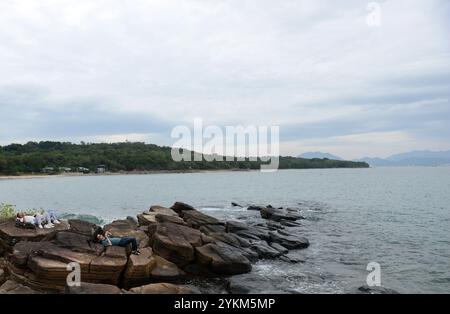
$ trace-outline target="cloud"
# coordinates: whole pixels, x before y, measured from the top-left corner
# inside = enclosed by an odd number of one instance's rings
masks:
[[[305,139],[324,144],[340,136],[348,138],[356,134],[383,133],[396,139],[399,149],[402,139],[391,134],[404,134],[410,139],[408,149],[423,149],[441,144],[441,149],[450,149],[448,133],[443,126],[449,123],[450,58],[449,31],[450,3],[444,0],[414,0],[380,1],[382,12],[382,26],[376,28],[366,25],[367,2],[358,0],[340,2],[321,0],[314,1],[220,0],[88,1],[88,0],[0,1],[0,142],[5,143],[43,137],[109,139],[129,137],[147,139],[150,134],[157,134],[162,142],[167,142],[171,125],[182,123],[191,124],[195,117],[202,117],[206,122],[222,125],[280,125],[283,153],[297,155]],[[340,143],[331,147],[352,156],[360,152],[360,143]],[[376,145],[380,154],[388,150],[396,154],[396,145]],[[323,144],[317,151],[331,148]]]

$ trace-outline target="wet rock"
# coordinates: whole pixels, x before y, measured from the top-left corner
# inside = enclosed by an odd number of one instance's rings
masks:
[[[168,283],[157,283],[155,284],[150,284],[130,289],[129,292],[137,294],[198,294],[201,292],[193,286],[185,285],[176,285]]]
[[[207,268],[213,273],[223,275],[232,275],[250,272],[252,267],[250,261],[233,247],[225,244],[208,244],[200,247],[196,247],[196,251],[198,263]]]
[[[109,224],[105,225],[104,230],[111,232],[114,237],[135,237],[137,240],[140,248],[149,247],[149,238],[146,233],[138,228],[137,224],[129,220],[116,220]]]
[[[266,226],[271,230],[275,230],[284,229],[284,227],[281,223],[273,221],[269,221],[271,220],[267,221]]]
[[[277,243],[271,243],[270,246],[281,253],[282,254],[286,254],[290,251],[281,245]]]
[[[72,287],[66,286],[65,291],[66,294],[121,294],[121,291],[117,286],[105,284],[95,284],[82,282],[80,286],[74,286]]]
[[[203,245],[200,231],[189,227],[171,223],[162,223],[157,226],[156,231],[153,236],[153,249],[156,254],[165,258],[170,261],[179,265],[183,265],[192,262],[195,258],[195,254],[194,247]]]
[[[214,241],[215,244],[219,243],[224,243],[235,248],[241,254],[251,261],[256,261],[260,257],[257,251],[251,248],[252,244],[247,240],[235,234],[222,232],[217,233],[211,233],[210,236]]]
[[[196,210],[190,210],[188,211],[183,211],[179,214],[187,224],[191,227],[197,229],[203,226],[210,225],[222,225],[224,224],[217,219],[213,217]]]
[[[264,241],[261,241],[253,243],[252,244],[250,248],[258,254],[259,258],[264,259],[270,259],[275,258],[282,255],[282,253],[269,245],[268,243]]]
[[[230,204],[234,207],[242,207],[240,208],[244,207],[242,206],[237,203],[233,202]]]
[[[40,293],[28,287],[18,283],[12,280],[8,280],[0,286],[0,294],[37,294]]]
[[[298,222],[294,221],[288,221],[283,219],[279,221],[282,226],[289,227],[298,227],[302,225]],[[282,227],[281,229],[283,229]]]
[[[196,210],[192,206],[181,202],[177,202],[169,208],[171,208],[173,210],[178,213],[181,213],[183,211]]]
[[[234,233],[244,238],[255,241],[263,240],[267,240],[266,241],[270,239],[267,229],[260,227],[253,226],[249,226],[241,222],[233,221],[227,221],[226,226],[226,231],[230,233]]]
[[[293,264],[302,263],[306,262],[305,261],[305,260],[298,257],[295,257],[290,254],[281,255],[279,259],[285,262]]]
[[[273,242],[277,243],[290,250],[291,249],[298,249],[307,248],[309,245],[309,240],[304,237],[295,236],[291,235],[284,235],[279,232],[281,231],[276,231],[278,232],[271,232],[269,233],[271,242]]]
[[[302,218],[299,214],[282,209],[271,208],[265,207],[260,210],[261,217],[265,219],[269,219],[275,221],[279,221],[283,220],[290,221],[295,221]]]
[[[260,206],[250,205],[252,206],[248,206],[247,209],[248,210],[259,211],[264,207]]]
[[[398,294],[400,293],[395,290],[391,289],[380,286],[375,286],[371,287],[366,285],[358,288],[358,290],[360,293],[371,294]]]
[[[231,277],[227,279],[228,283],[227,288],[228,293],[235,294],[239,294],[260,293],[269,294],[280,293],[281,291],[275,287],[272,281],[264,277],[259,276],[252,273],[244,274]]]

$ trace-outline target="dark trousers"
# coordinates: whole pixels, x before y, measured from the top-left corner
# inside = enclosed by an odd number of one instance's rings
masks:
[[[126,247],[130,244],[131,244],[133,252],[134,250],[135,252],[138,248],[137,241],[135,238],[131,237],[125,237],[121,239],[118,245],[122,247]]]

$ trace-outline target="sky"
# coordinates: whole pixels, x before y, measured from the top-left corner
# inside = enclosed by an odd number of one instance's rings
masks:
[[[450,0],[388,0],[376,2],[376,10],[365,0],[334,1],[314,0],[126,0],[0,0],[0,145],[45,140],[98,142],[141,141],[163,145],[172,145],[171,130],[178,125],[192,126],[194,118],[202,118],[205,125],[230,126],[279,126],[281,155],[296,155],[309,151],[329,152],[350,159],[366,156],[381,157],[412,150],[450,150]]]

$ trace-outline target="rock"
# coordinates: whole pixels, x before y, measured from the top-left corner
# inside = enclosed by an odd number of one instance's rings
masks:
[[[2,285],[6,280],[6,274],[4,270],[2,269],[0,269],[0,285]]]
[[[66,294],[121,294],[121,291],[117,286],[105,284],[95,284],[83,282],[82,281],[80,286],[74,286],[72,287],[66,286],[65,291]]]
[[[199,228],[200,231],[205,234],[208,235],[211,233],[216,233],[225,232],[225,226],[223,225],[204,225]]]
[[[362,293],[371,294],[398,294],[400,293],[395,290],[391,289],[380,286],[375,286],[371,287],[366,285],[358,288],[358,291]]]
[[[90,237],[98,226],[92,223],[86,221],[75,219],[69,219],[68,222],[70,227],[69,230],[74,233],[77,233],[85,235]]]
[[[153,256],[153,252],[151,248],[145,248],[141,250],[141,255],[130,255],[124,275],[124,286],[133,286],[139,284],[148,283],[150,276],[151,271],[155,266],[156,262]]]
[[[265,207],[260,210],[260,214],[262,218],[267,219],[269,219],[275,221],[287,220],[291,221],[295,221],[302,218],[302,216],[288,211],[284,209],[280,209],[272,208]]]
[[[87,282],[109,284],[118,285],[120,280],[121,275],[125,268],[128,260],[125,249],[126,248],[114,246],[108,246],[106,252],[102,256],[95,258],[91,261],[89,271],[89,276],[87,276]],[[86,276],[82,274],[82,278],[86,278]]]
[[[264,276],[259,275],[252,272],[252,273],[245,274],[234,276],[227,278],[228,283],[227,286],[227,292],[233,294],[279,294],[284,292],[275,286],[280,283],[273,280],[268,280],[268,278]]]
[[[282,226],[291,227],[298,227],[302,225],[298,222],[294,221],[289,221],[282,219],[281,218],[280,223]],[[281,229],[283,229],[282,227]]]
[[[307,238],[297,236],[287,235],[280,234],[280,231],[276,232],[269,232],[271,242],[279,243],[279,244],[288,249],[299,249],[306,248],[309,246],[309,242]]]
[[[178,213],[181,213],[183,211],[196,210],[192,206],[181,202],[177,202],[169,208],[171,208],[173,210]]]
[[[10,219],[0,224],[0,238],[3,243],[3,247],[11,247],[15,244],[20,241],[31,241],[35,242],[42,241],[46,239],[50,239],[59,231],[68,230],[70,227],[68,223],[62,220],[61,223],[55,225],[55,228],[47,229],[27,229],[16,227],[14,219]]]
[[[70,248],[72,251],[81,252],[93,253],[99,255],[105,250],[102,244],[92,242],[92,237],[85,235],[66,231],[62,231],[57,233],[55,237],[55,243],[59,246],[65,248]]]
[[[176,212],[172,209],[164,207],[157,205],[155,205],[150,207],[149,212],[155,212],[153,213],[169,216],[178,216],[178,213]]]
[[[158,223],[163,223],[168,222],[177,224],[186,225],[186,222],[181,218],[177,215],[178,216],[171,216],[159,214],[156,214],[155,218]]]
[[[200,292],[194,287],[186,285],[176,285],[168,283],[158,283],[154,284],[150,284],[128,290],[132,293],[141,294],[199,294]]]
[[[200,247],[196,247],[196,251],[198,263],[209,269],[212,273],[223,275],[230,275],[246,273],[251,271],[252,267],[250,261],[233,247],[225,244],[208,244]]]
[[[210,236],[215,242],[211,242],[216,244],[221,242],[233,247],[240,253],[244,256],[251,261],[255,261],[259,258],[259,254],[254,250],[251,249],[252,244],[247,240],[235,234],[222,232],[217,233],[211,233]]]
[[[282,254],[286,254],[290,251],[281,245],[277,243],[271,243],[270,246],[281,253]]]
[[[156,280],[173,281],[182,279],[186,274],[185,272],[179,269],[177,265],[159,256],[154,255],[155,264],[153,269],[151,271],[150,276],[152,280]]]
[[[254,241],[265,240],[269,240],[270,238],[267,230],[263,228],[254,226],[249,226],[243,223],[235,221],[227,221],[226,226],[226,231],[230,233],[234,233],[244,238],[249,239]]]
[[[134,237],[137,239],[139,248],[149,247],[149,238],[144,231],[138,229],[137,224],[129,220],[116,220],[109,224],[105,225],[104,230],[111,232],[115,237]]]
[[[250,248],[257,253],[259,258],[266,259],[276,258],[277,257],[282,255],[282,253],[269,245],[268,243],[264,241],[261,241],[252,243]]]
[[[231,205],[234,207],[242,207],[240,208],[244,207],[234,202],[231,202]]]
[[[18,283],[12,280],[8,280],[0,286],[0,294],[37,294],[40,293],[28,287]]]
[[[191,262],[195,259],[195,254],[194,247],[203,245],[200,231],[189,227],[171,223],[162,223],[157,226],[156,231],[153,236],[153,249],[155,253],[178,265],[184,265]]]
[[[144,213],[137,215],[137,218],[139,226],[145,226],[152,225],[157,223],[156,218],[157,213],[150,213],[144,212]]]
[[[248,206],[247,209],[248,210],[260,211],[263,207],[261,206],[257,206],[251,205],[253,206]]]
[[[275,230],[284,229],[284,227],[281,223],[269,220],[268,222],[267,220],[266,226],[271,230]]]
[[[201,227],[201,226],[210,225],[221,225],[225,224],[221,222],[217,219],[213,217],[196,210],[190,210],[188,211],[182,211],[180,215],[187,224],[191,227],[197,229]]]
[[[279,259],[285,262],[293,264],[302,263],[306,262],[305,261],[305,260],[298,257],[291,256],[290,254],[281,255]]]

